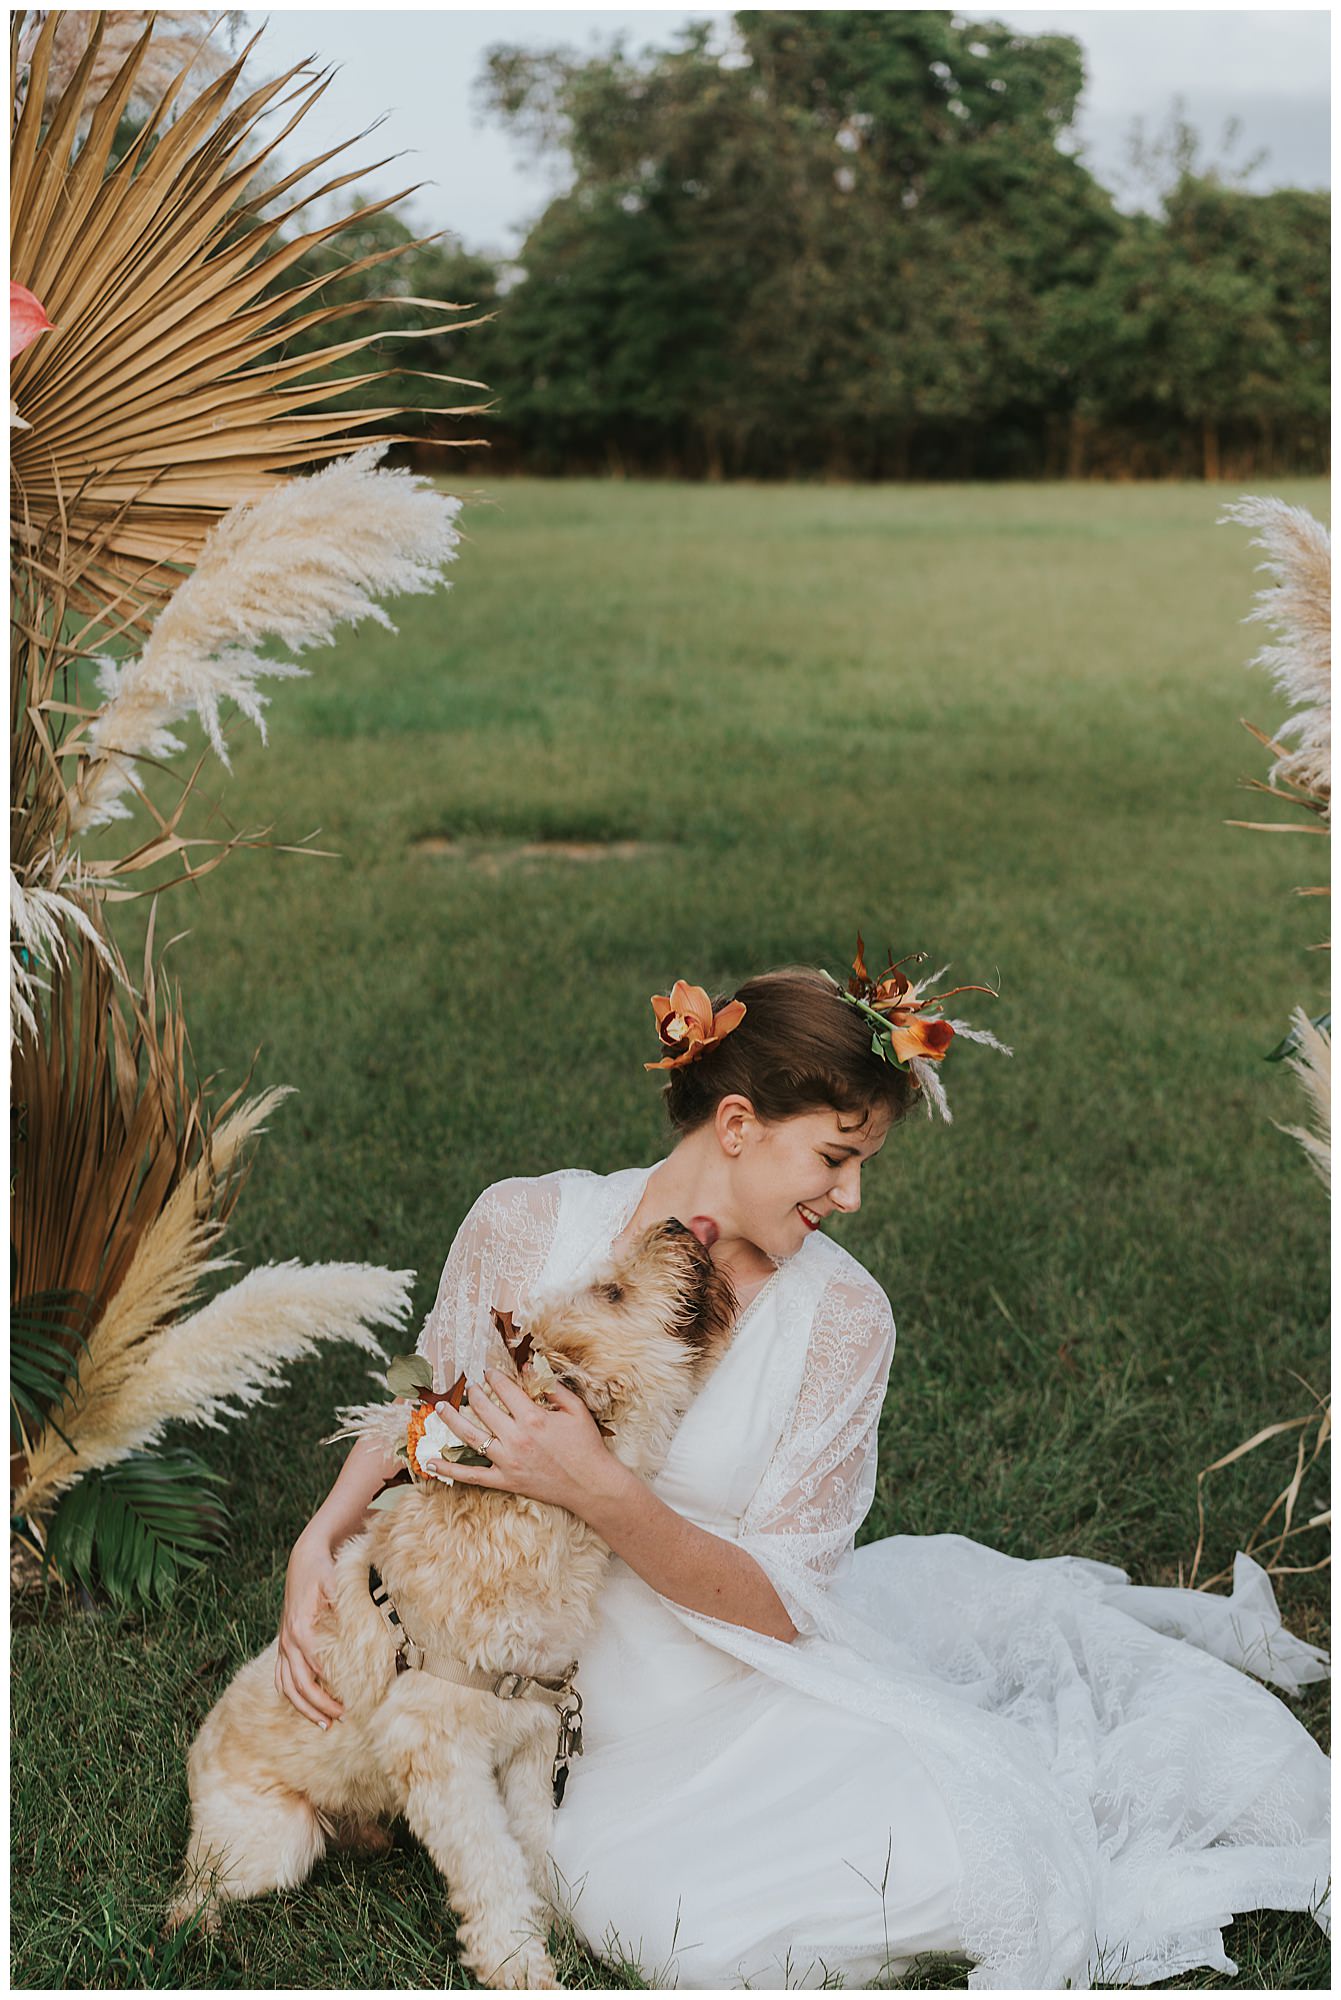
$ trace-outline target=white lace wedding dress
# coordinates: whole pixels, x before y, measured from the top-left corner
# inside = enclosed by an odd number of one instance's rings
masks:
[[[1326,1673],[1325,1656],[1282,1630],[1266,1575],[1240,1556],[1232,1599],[1129,1585],[1120,1569],[1076,1558],[1023,1562],[954,1535],[890,1538],[852,1551],[874,1487],[876,1429],[895,1339],[888,1302],[868,1273],[830,1239],[818,1234],[776,1271],[742,1315],[726,1355],[683,1421],[655,1490],[682,1515],[747,1549],[768,1574],[800,1635],[790,1645],[675,1607],[615,1560],[580,1670],[587,1738],[555,1822],[552,1851],[562,1904],[594,1951],[637,1963],[656,1987],[858,1987],[890,1982],[921,1949],[953,1950],[973,1959],[972,1986],[1013,1989],[1163,1981],[1202,1965],[1233,1973],[1220,1933],[1236,1913],[1259,1907],[1328,1911],[1328,1760],[1287,1707],[1239,1668],[1291,1690]],[[482,1195],[456,1238],[420,1344],[442,1384],[501,1362],[489,1310],[568,1289],[602,1260],[635,1210],[651,1168],[602,1177],[577,1171],[499,1183]]]

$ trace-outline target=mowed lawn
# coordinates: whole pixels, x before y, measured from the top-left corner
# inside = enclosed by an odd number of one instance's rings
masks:
[[[860,925],[871,953],[924,949],[959,980],[1000,980],[1001,998],[969,1003],[1016,1055],[958,1047],[946,1067],[955,1123],[910,1122],[895,1135],[841,1238],[889,1290],[899,1327],[871,1534],[959,1531],[1023,1557],[1072,1552],[1124,1564],[1138,1581],[1174,1581],[1196,1545],[1196,1473],[1268,1422],[1303,1414],[1326,1385],[1326,1209],[1300,1149],[1275,1128],[1302,1114],[1294,1080],[1264,1060],[1297,1004],[1324,1005],[1326,905],[1290,894],[1323,874],[1320,842],[1234,831],[1224,821],[1261,816],[1237,781],[1266,767],[1238,716],[1275,728],[1285,713],[1264,675],[1244,671],[1265,633],[1245,625],[1261,553],[1215,517],[1238,489],[1191,486],[772,488],[497,481],[470,506],[451,592],[398,604],[399,638],[369,624],[273,695],[268,748],[235,718],[231,778],[211,759],[193,810],[197,833],[260,828],[337,854],[242,853],[158,911],[202,1075],[296,1089],[272,1120],[229,1235],[241,1266],[293,1257],[415,1267],[416,1329],[458,1221],[488,1181],[578,1163],[604,1172],[665,1151],[649,996],[679,976],[714,988],[793,959],[844,972]],[[367,1393],[367,1359],[337,1352],[294,1370],[290,1393],[202,1445],[230,1482],[232,1549],[150,1618],[21,1602],[14,1627],[13,1983],[26,1987],[464,1986],[434,1870],[408,1841],[380,1863],[332,1860],[302,1892],[228,1913],[220,1939],[156,1942],[157,1921],[184,1846],[186,1742],[238,1663],[273,1636],[289,1545],[334,1476],[338,1453],[320,1443],[337,1403]],[[1241,1976],[1186,1985],[1325,1986],[1327,1949],[1308,1917],[1248,1915],[1229,1934]],[[1207,1568],[1220,1570],[1290,1475],[1290,1435],[1208,1481]],[[1287,1622],[1325,1643],[1326,1571],[1281,1582]],[[571,1984],[638,1984],[567,1952]],[[1272,487],[1326,517],[1322,481]],[[1322,1735],[1327,1690],[1312,1689],[1298,1711]],[[146,911],[131,905],[118,924],[135,951]],[[1324,1555],[1320,1533],[1292,1544],[1301,1565]],[[938,1967],[913,1983],[964,1983]]]

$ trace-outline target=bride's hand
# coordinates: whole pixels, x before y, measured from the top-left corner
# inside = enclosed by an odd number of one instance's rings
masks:
[[[342,1705],[322,1684],[316,1667],[318,1614],[330,1602],[335,1572],[335,1558],[328,1543],[312,1535],[310,1526],[297,1540],[288,1564],[275,1670],[275,1687],[305,1718],[325,1729],[342,1714]]]
[[[489,1466],[473,1466],[435,1459],[423,1460],[424,1470],[457,1482],[507,1491],[564,1508],[580,1516],[596,1491],[622,1469],[607,1449],[594,1419],[581,1399],[557,1381],[547,1389],[548,1404],[537,1403],[513,1379],[489,1369],[485,1373],[486,1390],[472,1384],[467,1391],[468,1406],[458,1412],[439,1402],[436,1413],[461,1442],[489,1455]]]

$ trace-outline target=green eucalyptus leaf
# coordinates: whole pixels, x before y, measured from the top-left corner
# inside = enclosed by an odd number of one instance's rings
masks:
[[[460,1465],[492,1467],[491,1459],[471,1446],[463,1444],[445,1449],[437,1455],[444,1460],[450,1460]]]
[[[394,1396],[409,1397],[424,1389],[431,1389],[433,1385],[433,1373],[431,1365],[426,1358],[418,1354],[407,1354],[394,1357],[387,1369],[385,1378],[389,1390]]]
[[[413,1485],[403,1483],[386,1487],[368,1503],[369,1511],[379,1511],[390,1510],[399,1504],[403,1497],[413,1492]]]

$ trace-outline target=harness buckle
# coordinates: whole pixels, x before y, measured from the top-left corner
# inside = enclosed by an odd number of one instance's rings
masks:
[[[516,1672],[506,1672],[498,1676],[493,1685],[493,1692],[498,1698],[509,1700],[523,1696],[531,1683],[530,1677]]]

